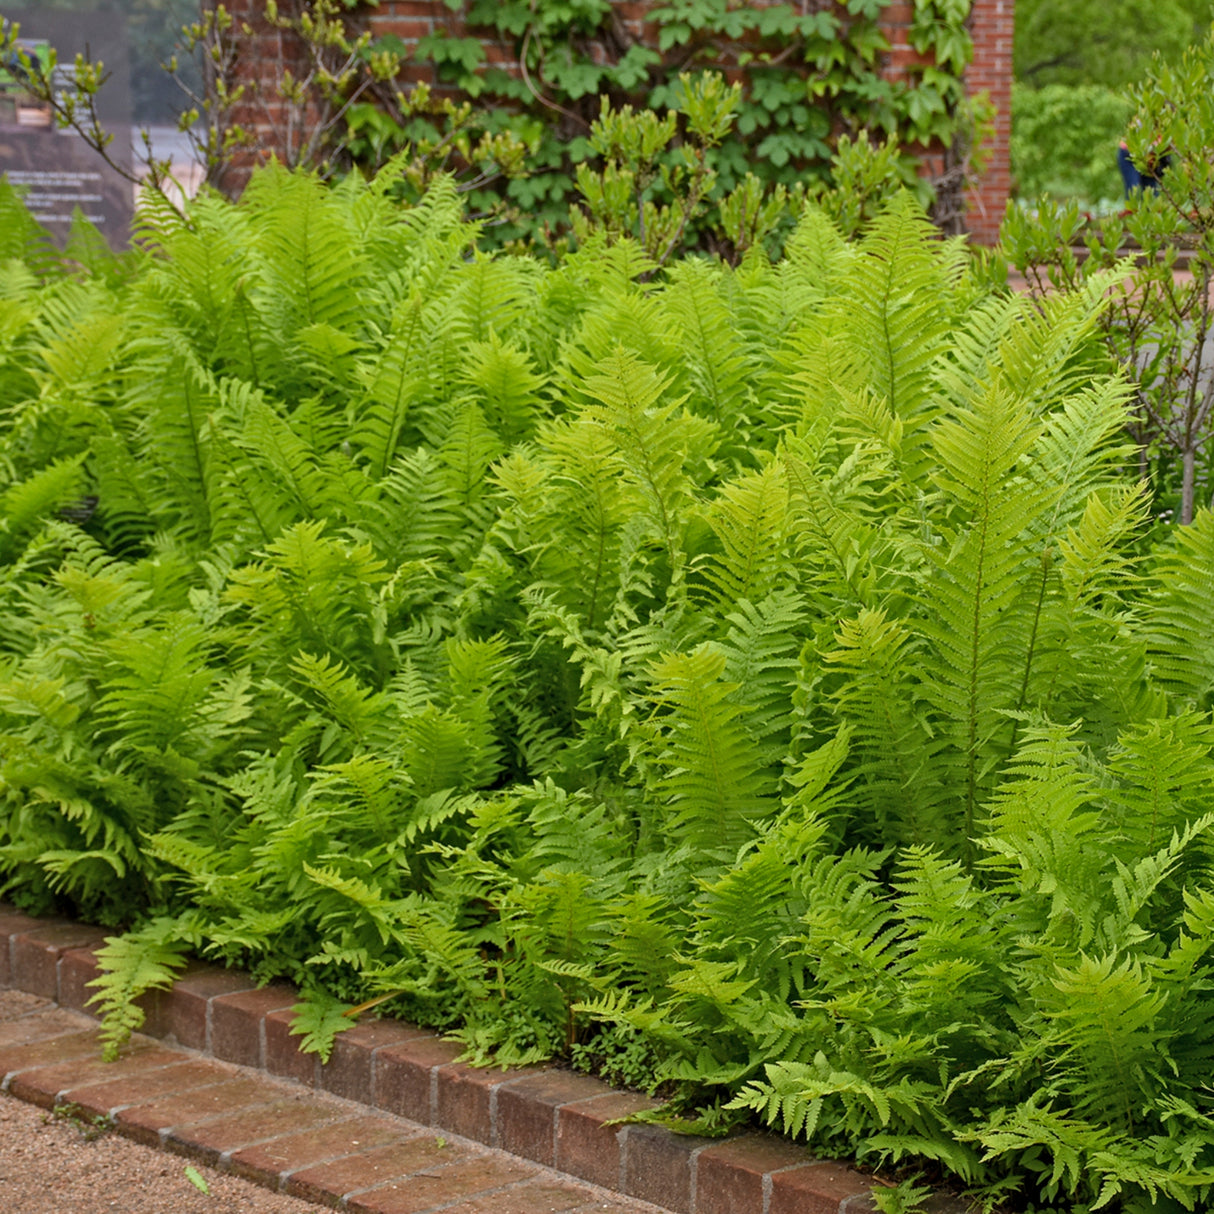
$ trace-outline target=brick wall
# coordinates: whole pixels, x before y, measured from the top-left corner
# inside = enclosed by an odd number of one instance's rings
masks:
[[[965,225],[975,242],[994,243],[1010,190],[1009,142],[1014,0],[974,0],[970,21],[975,53],[965,81],[971,93],[987,93],[996,107],[994,139],[989,148],[989,166],[982,181],[965,196]],[[439,30],[457,37],[469,36],[460,15],[451,11],[441,0],[381,0],[365,18],[375,36],[394,35],[410,46]],[[283,63],[292,64],[292,48],[261,18],[264,0],[227,0],[227,8],[252,28],[241,57],[246,79],[263,84],[263,95],[272,94],[272,84]],[[890,45],[882,70],[889,79],[907,79],[927,60],[909,44],[908,35],[914,11],[914,0],[895,0],[885,9],[882,25]],[[262,158],[289,139],[299,140],[303,132],[289,127],[287,110],[255,104],[242,107],[235,119],[256,133]],[[613,5],[613,28],[606,37],[623,47],[636,40],[656,46],[658,27],[647,15],[661,0],[629,0]],[[489,64],[515,73],[519,71],[517,43],[485,38],[484,45]],[[437,84],[432,66],[411,62],[402,73],[402,82]],[[937,148],[922,150],[924,171],[935,176],[944,170]],[[726,74],[735,78],[740,72],[727,67]],[[606,56],[607,46],[598,48]]]
[[[967,72],[966,83],[971,95],[986,92],[995,106],[995,128],[987,171],[977,187],[970,191],[967,198],[967,226],[974,241],[990,245],[996,240],[1011,188],[1010,156],[1012,53],[1014,18],[1014,0],[975,0],[971,17],[971,31],[974,43],[974,59]]]

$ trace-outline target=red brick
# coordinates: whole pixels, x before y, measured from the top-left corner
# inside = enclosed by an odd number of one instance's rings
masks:
[[[58,963],[61,953],[67,950],[101,943],[104,939],[104,932],[91,926],[66,923],[55,923],[21,932],[11,937],[11,984],[21,989],[52,999],[58,998]]]
[[[529,1072],[521,1070],[505,1072],[499,1069],[478,1068],[456,1063],[438,1068],[436,1075],[434,1125],[488,1145],[493,1145],[492,1095],[495,1089]]]
[[[5,987],[14,985],[12,979],[10,937],[36,929],[54,922],[64,922],[60,920],[40,920],[20,912],[6,904],[0,911],[0,985]]]
[[[238,1175],[265,1183],[270,1178],[313,1167],[413,1136],[394,1120],[367,1115],[352,1118],[299,1133],[285,1135],[268,1142],[246,1147],[232,1153],[229,1163],[230,1170]]]
[[[129,1106],[118,1113],[117,1118],[127,1136],[152,1145],[159,1144],[161,1132],[183,1125],[239,1111],[261,1104],[268,1104],[281,1094],[280,1090],[269,1088],[267,1084],[248,1079],[233,1079],[220,1084]]]
[[[416,16],[431,17],[435,14],[436,6],[431,0],[390,0],[382,4],[379,11],[385,15],[384,20],[398,16]]]
[[[841,1163],[812,1163],[801,1167],[775,1173],[772,1177],[772,1190],[770,1214],[838,1214],[841,1204],[849,1198],[868,1197],[872,1181]]]
[[[621,1182],[620,1152],[622,1127],[605,1124],[657,1106],[658,1102],[642,1096],[617,1093],[561,1106],[557,1115],[556,1155],[555,1166],[558,1170],[609,1189],[619,1189]]]
[[[923,1214],[971,1214],[974,1208],[973,1203],[967,1201],[953,1193],[936,1192],[924,1200],[920,1208]],[[859,1202],[865,1199],[852,1198],[847,1201],[843,1214],[858,1214],[860,1207]],[[875,1205],[869,1197],[869,1207],[875,1209]]]
[[[54,1007],[54,1002],[45,998],[11,988],[0,987],[0,1023],[11,1021],[27,1017],[34,1013],[44,1012]]]
[[[184,1094],[198,1089],[232,1081],[234,1075],[223,1065],[200,1060],[194,1060],[142,1073],[131,1079],[117,1079],[85,1086],[71,1087],[65,1093],[67,1099],[89,1112],[97,1114],[112,1115],[121,1108],[136,1104],[145,1104],[159,1097]]]
[[[553,1165],[555,1154],[556,1111],[563,1105],[610,1093],[611,1089],[597,1080],[571,1072],[553,1071],[522,1078],[501,1088],[497,1094],[496,1145],[507,1151],[549,1166]]]
[[[361,1022],[336,1036],[330,1060],[320,1068],[320,1083],[327,1090],[342,1097],[367,1103],[375,1103],[373,1084],[375,1052],[383,1047],[433,1037],[426,1031],[400,1021],[386,1019]]]
[[[342,1111],[336,1107],[301,1098],[276,1101],[194,1125],[188,1124],[177,1127],[169,1133],[167,1141],[182,1153],[188,1154],[207,1163],[214,1163],[224,1154],[278,1137],[315,1128],[340,1116]]]
[[[676,1135],[660,1126],[637,1125],[628,1127],[625,1137],[625,1190],[628,1195],[648,1201],[679,1214],[689,1214],[691,1207],[691,1160],[694,1151],[705,1145],[706,1140]]]
[[[427,1125],[432,1124],[431,1077],[435,1067],[453,1062],[463,1050],[457,1044],[444,1041],[432,1034],[378,1049],[374,1056],[373,1092],[376,1106]]]
[[[696,1214],[749,1214],[763,1207],[763,1176],[778,1169],[796,1166],[806,1161],[806,1150],[785,1141],[768,1137],[747,1137],[707,1147],[696,1158]]]
[[[394,16],[389,18],[372,19],[373,29],[376,37],[382,37],[386,35],[394,35],[406,43],[413,43],[433,33],[435,23],[427,17],[406,17]]]
[[[50,1006],[47,1010],[0,1023],[0,1049],[61,1035],[65,1033],[77,1033],[87,1031],[92,1027],[76,1013]]]
[[[419,1136],[343,1157],[335,1161],[294,1171],[287,1179],[286,1192],[304,1199],[316,1201],[348,1194],[421,1173],[437,1176],[448,1170],[446,1165],[467,1162],[470,1158],[458,1146],[442,1145],[434,1136]],[[458,1197],[461,1193],[453,1192],[452,1197]]]
[[[100,1048],[96,1028],[91,1030],[66,1033],[25,1044],[15,1044],[0,1048],[0,1083],[9,1075],[23,1070],[96,1056]]]
[[[597,1198],[590,1203],[576,1210],[573,1214],[637,1214],[638,1207],[636,1203],[625,1198],[621,1198],[618,1202],[614,1201],[607,1201]],[[448,1214],[445,1210],[442,1214]]]
[[[522,1164],[487,1156],[482,1156],[444,1166],[430,1167],[405,1179],[362,1192],[348,1198],[346,1208],[364,1214],[419,1214],[462,1197],[471,1198],[529,1178],[535,1173]]]
[[[584,1205],[593,1198],[590,1191],[579,1187],[542,1181],[527,1183],[452,1206],[443,1207],[443,1214],[554,1214]]]
[[[317,1086],[319,1071],[319,1055],[304,1053],[300,1047],[301,1037],[290,1034],[290,1028],[297,1015],[288,1008],[269,1012],[264,1018],[262,1026],[264,1037],[264,1069],[274,1075],[285,1077],[309,1086]]]
[[[839,1214],[878,1214],[878,1207],[870,1192],[864,1195],[856,1195],[846,1199],[839,1205]],[[969,1204],[941,1207],[929,1201],[920,1208],[921,1214],[972,1214],[973,1207]]]
[[[58,1001],[61,1006],[96,1017],[96,1010],[85,1005],[97,994],[96,988],[91,988],[87,985],[100,975],[101,971],[95,955],[97,947],[66,950],[58,961]]]
[[[262,1037],[262,1018],[271,1011],[287,1010],[299,1001],[298,991],[284,984],[275,984],[260,989],[215,997],[211,1000],[209,1050],[215,1057],[244,1066],[261,1067],[263,1060]]]
[[[170,991],[163,993],[157,1003],[157,1020],[165,1035],[173,1038],[181,1045],[202,1050],[208,1049],[208,1005],[211,999],[218,996],[256,989],[256,984],[245,974],[204,965],[179,979]]]
[[[142,1031],[151,1036],[160,1037],[168,1037],[174,1035],[170,1020],[173,991],[175,987],[187,978],[197,974],[212,972],[212,968],[196,960],[189,960],[185,966],[180,970],[173,986],[166,989],[154,989],[147,992],[136,1000],[136,1005],[144,1012],[145,1018]],[[88,1009],[90,1014],[97,1014],[92,1009]],[[63,969],[61,963],[61,983]]]
[[[140,1073],[169,1066],[180,1059],[181,1055],[164,1049],[149,1041],[141,1041],[136,1043],[114,1062],[105,1062],[99,1056],[20,1071],[11,1081],[9,1091],[18,1098],[46,1107],[53,1106],[60,1094],[74,1088],[97,1084],[113,1079],[124,1079]]]

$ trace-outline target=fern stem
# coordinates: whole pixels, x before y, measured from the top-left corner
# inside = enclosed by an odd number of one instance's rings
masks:
[[[211,514],[207,493],[205,469],[199,438],[199,425],[195,418],[195,412],[191,378],[189,367],[185,365],[183,369],[184,377],[184,396],[186,417],[191,443],[191,452],[198,480],[199,496],[203,517],[203,533],[209,536],[211,529]]]
[[[1043,549],[1041,560],[1041,573],[1036,603],[1029,638],[1021,684],[1016,706],[1016,713],[1022,712],[1027,696],[1027,692],[1038,635],[1050,568],[1052,561],[1051,550],[1048,546]],[[1009,752],[1014,754],[1017,744],[1020,725],[1020,720],[1018,716],[1013,718]]]
[[[980,526],[980,539],[973,602],[973,615],[970,642],[970,666],[968,674],[967,738],[967,782],[961,854],[963,866],[968,875],[972,870],[973,850],[972,841],[974,814],[977,793],[978,691],[979,656],[981,641],[982,607],[987,549],[987,536],[990,520],[990,483],[984,483],[982,498],[983,507]],[[989,462],[984,469],[984,480],[989,474]]]
[[[258,370],[254,341],[249,320],[249,307],[247,301],[243,297],[238,295],[237,303],[241,305],[240,310],[249,357],[251,380],[252,386],[256,389],[260,388],[260,378]]]

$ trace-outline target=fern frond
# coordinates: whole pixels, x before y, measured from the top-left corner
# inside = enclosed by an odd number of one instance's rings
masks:
[[[0,552],[11,559],[20,540],[26,537],[39,519],[79,497],[83,481],[84,454],[51,462],[20,482],[8,486],[0,497]]]
[[[732,701],[738,685],[722,681],[727,657],[714,647],[702,646],[689,654],[669,654],[653,665],[654,699],[666,711],[657,759],[666,773],[659,782],[660,793],[669,798],[673,833],[709,851],[738,844],[751,833],[747,819],[762,816],[775,810],[772,782],[764,774],[744,725],[745,708]]]
[[[501,340],[495,330],[491,330],[487,341],[472,343],[465,352],[466,365],[464,374],[469,385],[475,391],[485,419],[506,445],[530,438],[545,407],[541,393],[547,379],[536,372],[533,362],[524,351]]]
[[[290,1035],[302,1037],[298,1048],[304,1053],[318,1054],[322,1064],[328,1064],[337,1035],[354,1027],[357,1021],[346,1013],[349,1009],[345,1003],[335,998],[319,986],[312,985],[303,989],[301,1001],[291,1007],[293,1018],[289,1027]]]
[[[659,537],[666,550],[672,571],[677,572],[684,565],[681,535],[683,519],[690,501],[689,482],[683,466],[690,431],[685,420],[674,416],[682,403],[678,398],[662,404],[672,381],[619,347],[601,366],[601,372],[585,380],[585,391],[600,403],[586,413],[609,430],[636,486],[645,499]]]
[[[1144,627],[1148,640],[1148,653],[1153,675],[1171,694],[1204,707],[1214,687],[1214,650],[1204,639],[1214,634],[1214,510],[1201,509],[1190,526],[1177,528],[1171,544],[1164,548],[1152,569],[1150,595],[1145,605]]]
[[[699,259],[689,259],[672,267],[663,297],[666,313],[680,328],[682,335],[681,347],[691,393],[688,399],[689,408],[731,429],[745,425],[747,408],[755,370],[754,362],[746,345],[736,330],[729,312],[717,291],[717,285],[724,271]]]
[[[695,567],[701,570],[721,604],[760,600],[772,589],[780,571],[790,512],[789,492],[780,464],[772,463],[760,472],[726,483],[704,513],[723,550],[719,553],[711,553],[697,559]]]
[[[95,952],[102,974],[87,984],[97,990],[88,1002],[97,1007],[103,1021],[100,1032],[105,1060],[114,1061],[132,1033],[144,1024],[145,1012],[135,1001],[148,991],[169,989],[186,963],[185,947],[177,940],[175,920],[162,918],[153,920],[138,930],[119,937],[108,937],[104,947]]]

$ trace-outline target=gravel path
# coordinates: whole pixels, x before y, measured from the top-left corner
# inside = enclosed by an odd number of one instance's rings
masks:
[[[199,1166],[195,1167],[210,1191],[202,1193],[186,1176],[187,1161],[182,1157],[145,1147],[111,1133],[94,1136],[91,1128],[63,1119],[6,1095],[0,1095],[0,1208],[7,1214],[200,1214],[314,1214],[320,1207]]]

